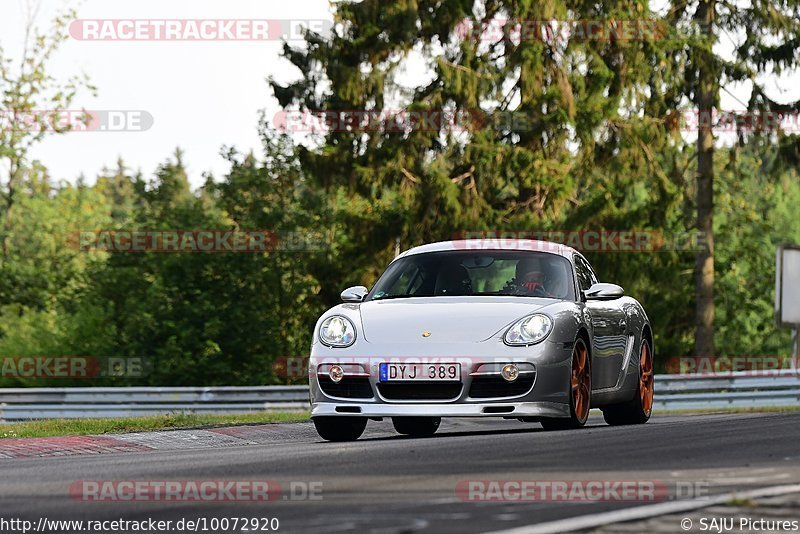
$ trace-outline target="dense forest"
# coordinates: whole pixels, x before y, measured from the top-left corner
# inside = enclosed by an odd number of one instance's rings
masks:
[[[399,248],[450,238],[468,231],[642,231],[664,236],[664,245],[646,250],[585,252],[603,280],[619,284],[644,304],[654,327],[657,364],[662,371],[671,357],[699,355],[781,355],[790,352],[789,333],[774,326],[775,246],[800,240],[800,136],[783,122],[761,120],[770,112],[796,118],[797,103],[774,101],[760,85],[763,77],[796,67],[799,9],[795,2],[750,2],[747,8],[719,2],[671,3],[665,11],[651,11],[648,2],[496,1],[366,0],[336,5],[337,30],[328,38],[308,32],[304,46],[285,46],[284,59],[298,68],[295,83],[270,82],[281,107],[306,115],[372,110],[383,116],[376,127],[349,123],[300,136],[272,115],[261,117],[261,152],[222,151],[232,170],[225,176],[209,176],[202,188],[190,189],[181,152],[167,154],[153,177],[131,172],[124,162],[98,176],[73,183],[55,178],[41,164],[26,157],[25,132],[5,131],[0,138],[0,156],[10,170],[3,179],[0,296],[0,356],[72,355],[148,359],[144,376],[95,380],[99,384],[200,385],[276,384],[287,380],[276,363],[308,354],[315,317],[338,301],[341,290],[350,285],[371,285]],[[110,252],[82,249],[75,241],[82,231],[136,230],[260,230],[275,236],[275,244],[266,251],[217,253]],[[639,39],[589,38],[578,32],[552,39],[514,35],[507,23],[499,34],[484,31],[496,20],[575,20],[650,20],[661,30]],[[456,129],[440,120],[434,127],[389,126],[407,111],[479,111],[482,119]],[[5,69],[1,86],[4,110],[37,109],[36,93],[25,93],[31,82]],[[749,81],[752,95],[731,123],[719,111],[720,94],[728,84]],[[397,81],[405,59],[413,56],[426,65],[428,78],[414,87]],[[4,378],[0,385],[87,385],[85,381]],[[721,54],[716,46],[722,34],[737,37],[737,46]],[[512,110],[525,121],[490,120]]]

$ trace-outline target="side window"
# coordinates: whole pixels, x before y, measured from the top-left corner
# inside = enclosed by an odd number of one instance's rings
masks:
[[[582,258],[583,262],[586,266],[591,278],[592,284],[598,283],[599,279],[597,278],[596,274],[591,266],[588,262],[588,261]]]
[[[592,277],[592,283],[595,284],[599,282],[600,280],[597,279],[597,275],[595,274],[594,273],[594,269],[592,269],[592,266],[587,263],[586,264],[586,265],[589,269],[589,273]]]
[[[421,271],[418,265],[414,263],[410,263],[406,267],[399,275],[389,291],[387,295],[394,296],[398,296],[413,295],[422,283]]]
[[[589,289],[593,283],[593,273],[587,262],[580,256],[575,256],[574,258],[576,273],[580,289],[584,291]]]

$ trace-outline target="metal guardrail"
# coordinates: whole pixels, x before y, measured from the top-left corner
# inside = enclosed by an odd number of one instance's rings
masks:
[[[0,421],[7,421],[58,418],[90,418],[146,416],[173,413],[200,413],[229,414],[268,410],[305,410],[309,408],[308,386],[261,386],[257,387],[110,387],[76,388],[28,388],[0,389]]]
[[[751,408],[800,406],[800,369],[785,369],[772,371],[745,371],[715,374],[693,375],[656,375],[654,403],[656,408],[669,409]]]
[[[184,412],[224,414],[243,413],[264,410],[305,410],[309,408],[308,391],[307,386],[263,386],[259,387],[181,387],[29,388],[0,389],[0,421],[60,418],[86,418],[142,416]],[[655,386],[655,409],[699,409],[800,406],[800,370],[781,370],[761,373],[741,372],[710,375],[657,375]]]

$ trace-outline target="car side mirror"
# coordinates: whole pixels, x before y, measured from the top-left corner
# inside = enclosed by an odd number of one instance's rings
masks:
[[[341,294],[341,300],[347,303],[358,302],[362,302],[368,293],[368,289],[364,286],[354,286],[344,290]]]
[[[597,283],[592,285],[589,289],[584,292],[587,300],[612,300],[624,296],[624,291],[622,287],[616,284],[604,283]]]

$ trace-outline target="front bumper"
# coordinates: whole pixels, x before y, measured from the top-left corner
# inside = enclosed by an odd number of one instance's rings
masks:
[[[508,402],[496,401],[464,404],[426,403],[409,404],[348,402],[344,403],[338,402],[320,402],[312,405],[311,417],[330,416],[352,416],[356,415],[368,417],[423,416],[451,417],[569,417],[569,405],[562,403],[538,402]]]
[[[333,416],[393,417],[400,416],[471,417],[569,417],[569,397],[572,351],[571,345],[546,341],[529,347],[508,347],[499,338],[484,342],[459,345],[445,344],[436,347],[428,345],[424,353],[415,346],[385,348],[363,341],[348,349],[334,349],[317,344],[312,349],[309,370],[312,417]],[[379,376],[379,369],[382,362],[438,363],[457,362],[461,364],[460,388],[443,397],[388,398]],[[498,366],[507,363],[521,364],[534,371],[531,387],[505,394],[498,387],[497,394],[477,396],[473,384],[489,366]],[[326,371],[334,363],[346,369],[345,376],[359,381],[359,399],[342,393],[332,394]],[[479,349],[482,355],[474,355]]]

